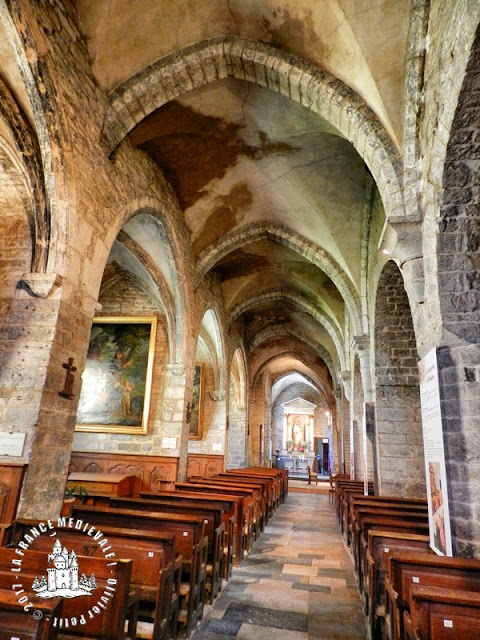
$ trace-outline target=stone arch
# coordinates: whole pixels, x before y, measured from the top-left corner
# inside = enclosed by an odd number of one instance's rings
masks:
[[[225,387],[225,346],[220,324],[218,309],[211,305],[204,310],[201,321],[198,327],[194,364],[203,365],[203,380],[200,385],[203,389],[203,398],[202,402],[203,414],[203,429],[196,434],[190,433],[190,440],[188,444],[188,453],[193,455],[211,453],[213,443],[221,443],[224,454],[227,437],[226,429],[227,423],[227,391]]]
[[[333,379],[335,379],[335,374],[338,369],[335,365],[329,352],[320,344],[311,339],[311,338],[298,330],[298,327],[294,328],[286,325],[269,326],[258,333],[250,344],[250,353],[263,342],[273,337],[288,335],[296,338],[309,347],[323,360],[329,371]]]
[[[477,30],[472,47],[450,132],[442,178],[443,195],[437,239],[438,282],[439,304],[443,327],[442,343],[436,354],[440,373],[445,453],[449,494],[452,535],[456,540],[457,554],[480,557],[478,534],[471,526],[465,526],[465,522],[475,520],[472,505],[480,489],[480,473],[477,459],[465,453],[478,450],[478,417],[480,413],[480,401],[478,396],[480,329],[480,158],[478,150],[480,107],[478,100],[480,62],[480,25]]]
[[[167,325],[168,345],[169,361],[171,361],[176,351],[176,335],[175,308],[173,295],[160,270],[153,262],[148,254],[144,251],[142,247],[123,231],[119,231],[117,239],[126,250],[134,256],[136,260],[140,263],[151,280],[155,288],[151,292],[152,297],[158,302],[159,306],[163,311],[165,315]],[[100,293],[100,297],[106,289],[115,285],[119,275],[117,275],[103,284]]]
[[[214,366],[214,374],[216,391],[220,393],[225,393],[225,366],[224,359],[225,349],[223,336],[218,318],[218,312],[212,307],[208,307],[203,314],[198,339],[203,341],[212,358],[212,362]]]
[[[233,354],[229,368],[230,374],[228,414],[228,430],[226,442],[226,468],[244,467],[246,463],[246,430],[248,386],[246,358],[243,349],[237,348]]]
[[[233,308],[230,314],[230,322],[232,322],[240,315],[244,312],[250,309],[259,303],[270,301],[281,301],[283,300],[293,302],[296,306],[310,315],[314,318],[327,330],[335,345],[337,352],[337,356],[340,363],[341,370],[345,370],[346,364],[345,355],[342,342],[343,340],[340,330],[331,317],[299,295],[294,293],[280,290],[272,290],[247,299]]]
[[[114,242],[120,235],[125,224],[136,215],[143,214],[150,216],[157,221],[157,228],[162,240],[161,244],[167,255],[170,277],[173,283],[172,292],[174,309],[172,321],[173,325],[172,332],[169,331],[171,342],[170,356],[173,364],[184,364],[188,347],[187,343],[188,329],[186,322],[188,317],[187,311],[187,293],[181,283],[189,281],[185,272],[184,253],[175,228],[175,224],[169,215],[164,204],[159,199],[147,196],[131,200],[119,213],[115,220],[116,224],[109,231],[108,236],[105,240],[108,252],[104,257],[105,262]]]
[[[458,172],[461,164],[476,160],[476,144],[473,135],[475,125],[468,126],[468,119],[474,117],[477,101],[471,91],[475,91],[475,80],[478,73],[478,12],[450,12],[445,17],[445,37],[432,53],[431,46],[425,61],[425,71],[434,81],[422,84],[422,118],[417,127],[417,135],[420,141],[423,172],[419,172],[418,181],[422,181],[421,202],[423,209],[423,247],[425,271],[425,282],[429,283],[429,294],[421,311],[415,319],[418,330],[420,355],[424,355],[434,347],[452,342],[452,338],[441,318],[445,311],[440,308],[445,295],[461,305],[460,298],[452,284],[463,269],[463,262],[468,262],[468,256],[462,257],[462,248],[452,246],[459,238],[454,227],[462,224],[461,220],[457,221],[455,207],[463,208],[469,185],[453,182],[464,180]],[[444,95],[444,87],[448,87],[448,99],[439,100],[438,95]],[[437,263],[440,248],[446,249],[446,255]],[[460,283],[458,293],[465,293]],[[458,167],[454,170],[453,161],[458,161]]]
[[[233,251],[249,243],[267,238],[280,243],[295,251],[326,273],[338,289],[343,298],[355,328],[356,335],[361,335],[360,304],[359,297],[352,282],[348,278],[342,269],[330,254],[294,231],[280,224],[267,222],[258,222],[249,224],[226,235],[214,243],[198,257],[196,265],[196,287],[218,261]]]
[[[30,278],[27,273],[24,279],[34,294],[46,298],[57,281],[57,273],[61,275],[65,271],[66,252],[57,252],[57,245],[66,245],[67,221],[67,206],[60,204],[67,202],[66,173],[63,152],[65,141],[59,139],[68,129],[64,127],[55,99],[56,91],[44,56],[39,54],[39,43],[32,33],[20,7],[15,0],[11,2],[0,0],[0,16],[13,56],[22,76],[34,119],[35,133],[31,129],[27,119],[18,106],[12,111],[15,126],[24,138],[22,145],[27,145],[29,179],[33,188],[32,197],[37,199],[35,217],[34,247]],[[6,97],[2,87],[2,100]]]
[[[122,140],[142,119],[167,102],[193,89],[226,77],[233,77],[254,83],[287,96],[322,116],[352,143],[374,176],[388,215],[403,215],[402,170],[401,159],[391,139],[374,112],[352,89],[326,71],[264,43],[235,36],[220,36],[197,43],[159,59],[120,85],[110,94],[105,116],[101,141],[109,156]]]
[[[401,272],[393,261],[389,261],[384,268],[379,280],[375,306],[375,383],[376,391],[375,406],[377,467],[380,494],[416,497],[425,497],[425,480],[423,460],[423,440],[421,423],[416,341],[410,307]]]

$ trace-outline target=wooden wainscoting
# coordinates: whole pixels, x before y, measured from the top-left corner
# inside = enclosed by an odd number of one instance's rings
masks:
[[[84,472],[135,475],[137,479],[133,495],[137,497],[140,491],[155,491],[173,488],[173,483],[177,480],[178,468],[178,458],[163,456],[144,456],[128,454],[89,452],[72,452],[69,472]]]
[[[224,455],[196,454],[189,454],[187,461],[187,478],[194,476],[208,477],[224,471]]]
[[[25,463],[12,463],[0,462],[0,523],[10,523],[15,519],[17,510],[25,472],[28,465]]]

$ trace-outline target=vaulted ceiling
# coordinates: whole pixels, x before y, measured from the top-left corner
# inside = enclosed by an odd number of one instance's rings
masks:
[[[178,96],[143,119],[128,135],[132,145],[146,152],[159,166],[176,191],[198,265],[215,248],[215,257],[200,275],[215,271],[220,280],[226,309],[232,322],[242,322],[252,368],[259,372],[268,362],[273,379],[303,368],[315,379],[333,377],[342,367],[341,345],[345,334],[346,299],[338,281],[358,296],[360,291],[362,256],[370,212],[370,173],[351,143],[333,126],[311,110],[282,95],[243,80],[227,77]],[[211,37],[234,35],[265,43],[332,74],[359,95],[374,112],[399,151],[403,142],[403,107],[408,33],[411,7],[410,0],[274,0],[136,0],[76,0],[81,29],[85,35],[94,74],[107,93],[159,58]],[[152,233],[142,247],[153,255]],[[122,251],[116,251],[115,259],[121,261]]]

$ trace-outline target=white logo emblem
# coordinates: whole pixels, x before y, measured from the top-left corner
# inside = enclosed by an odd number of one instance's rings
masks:
[[[53,546],[52,554],[48,555],[47,580],[44,575],[40,580],[36,577],[32,585],[32,589],[41,597],[48,598],[59,596],[70,598],[89,595],[97,586],[94,574],[88,579],[84,573],[79,579],[79,567],[76,554],[72,549],[70,555],[66,548],[62,546],[61,542],[58,538]]]

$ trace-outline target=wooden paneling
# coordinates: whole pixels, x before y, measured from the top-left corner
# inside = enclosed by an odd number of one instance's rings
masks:
[[[0,523],[11,523],[15,518],[23,482],[23,480],[27,464],[23,463],[2,463],[0,465]]]
[[[134,475],[136,479],[133,495],[137,497],[140,491],[156,491],[170,488],[177,479],[178,467],[178,458],[162,456],[140,456],[128,454],[89,452],[72,452],[69,472],[80,472],[107,473],[127,475]]]
[[[189,454],[187,464],[187,478],[195,476],[209,477],[224,471],[224,455],[194,454]]]

